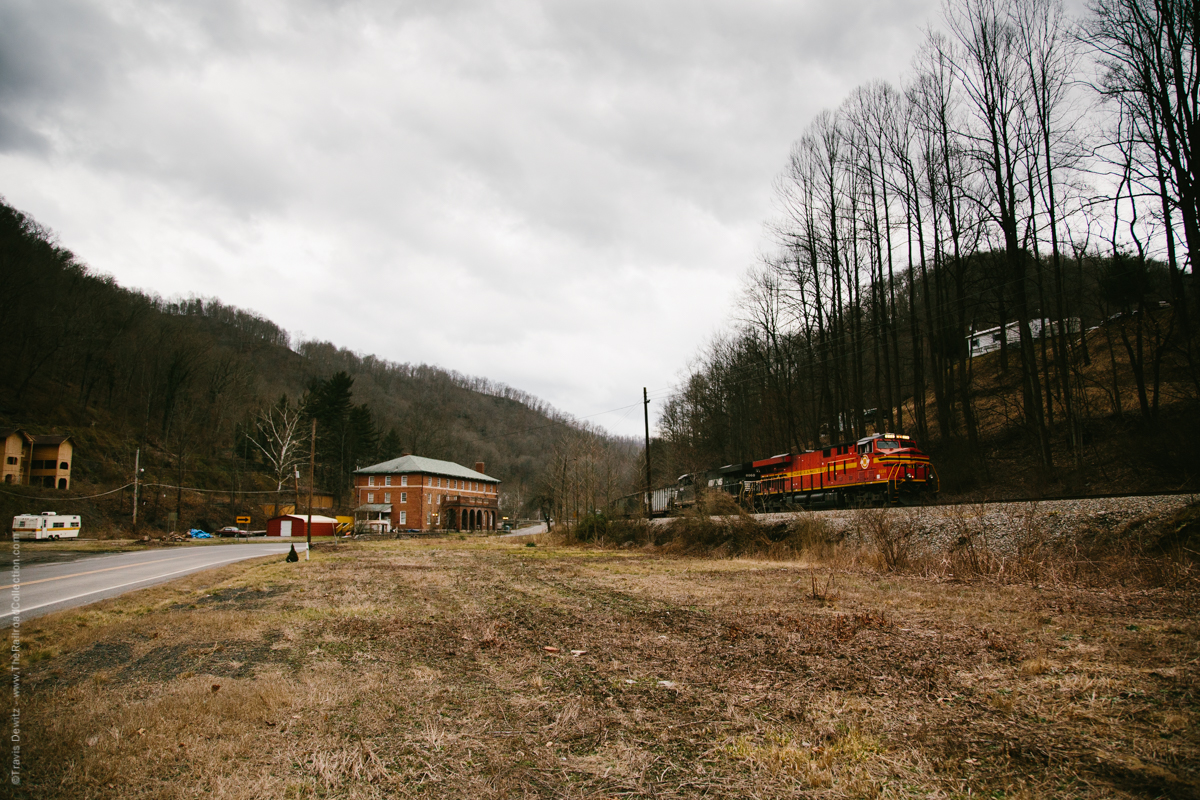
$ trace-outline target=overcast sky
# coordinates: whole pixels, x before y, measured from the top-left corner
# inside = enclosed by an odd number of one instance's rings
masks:
[[[762,224],[772,216],[772,182],[784,165],[791,143],[820,109],[837,106],[853,87],[870,79],[902,77],[939,5],[933,0],[577,2],[235,0],[167,1],[8,0],[0,5],[0,195],[50,228],[88,265],[128,286],[168,296],[206,295],[263,314],[293,333],[399,362],[427,363],[508,383],[619,434],[641,433],[640,407],[593,417],[670,386],[706,341],[729,321],[741,274],[770,246]]]

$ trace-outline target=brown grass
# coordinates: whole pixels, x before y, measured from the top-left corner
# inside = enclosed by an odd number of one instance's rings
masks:
[[[33,798],[582,797],[680,796],[833,797],[1195,796],[1200,759],[1196,686],[1200,665],[1200,633],[1193,589],[1039,587],[864,569],[865,561],[819,561],[793,548],[794,559],[663,557],[666,545],[566,549],[477,542],[372,542],[319,551],[310,563],[257,560],[25,624],[23,782],[16,796]]]

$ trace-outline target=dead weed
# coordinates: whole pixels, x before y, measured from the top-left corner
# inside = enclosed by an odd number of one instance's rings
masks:
[[[821,583],[810,566],[769,559],[664,558],[657,551],[563,551],[503,544],[419,543],[354,544],[289,568],[252,564],[225,571],[209,603],[180,602],[179,590],[163,588],[40,620],[26,632],[49,657],[29,663],[21,704],[23,781],[16,795],[33,798],[504,797],[797,796],[1072,796],[1086,798],[1195,794],[1200,747],[1195,731],[1200,637],[1191,593],[963,583],[845,569]]]

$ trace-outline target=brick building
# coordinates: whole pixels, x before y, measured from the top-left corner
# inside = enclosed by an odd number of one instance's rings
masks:
[[[356,504],[356,522],[378,529],[399,530],[478,530],[495,531],[499,518],[498,502],[500,481],[483,473],[484,462],[477,462],[473,470],[455,463],[411,455],[405,456],[358,470],[354,474],[354,488]]]

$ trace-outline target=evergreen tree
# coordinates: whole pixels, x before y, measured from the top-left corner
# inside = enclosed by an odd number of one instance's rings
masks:
[[[327,379],[314,381],[310,385],[305,411],[306,420],[317,419],[316,463],[316,480],[320,486],[333,494],[336,501],[339,505],[349,490],[350,473],[353,468],[351,460],[352,440],[350,420],[354,379],[345,372],[341,371]]]
[[[380,443],[377,456],[380,461],[385,461],[397,458],[401,456],[403,452],[403,447],[399,436],[394,428],[390,428]]]

